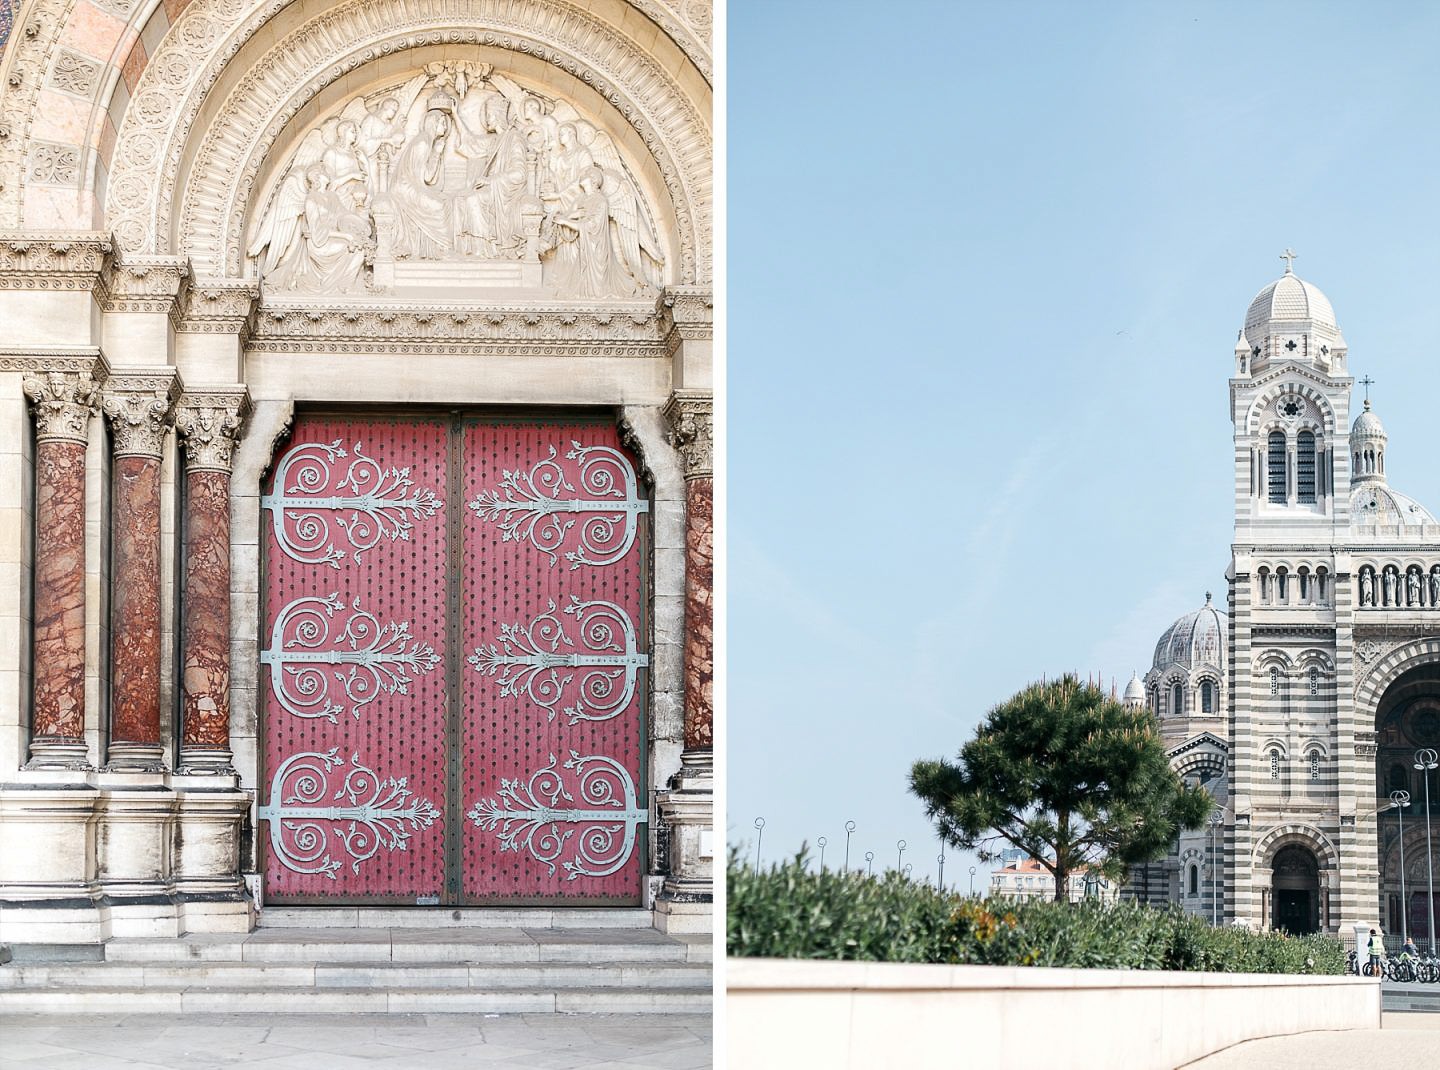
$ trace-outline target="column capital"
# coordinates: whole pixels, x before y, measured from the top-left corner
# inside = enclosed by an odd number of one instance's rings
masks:
[[[131,455],[157,457],[162,456],[164,439],[174,420],[174,408],[184,386],[173,368],[141,371],[126,371],[122,374],[113,375],[105,382],[101,406],[110,423],[113,436],[113,456]]]
[[[233,334],[243,339],[249,335],[260,300],[260,290],[257,283],[241,279],[201,279],[193,279],[181,296],[176,330],[183,333]]]
[[[107,233],[92,231],[40,231],[0,230],[0,290],[52,290],[91,291],[103,290],[113,251],[113,242]]]
[[[675,391],[662,411],[671,429],[668,438],[684,460],[686,481],[711,477],[713,473],[713,398],[709,393]]]
[[[189,260],[185,256],[165,254],[134,254],[112,261],[102,279],[103,285],[102,306],[106,312],[141,313],[166,313],[174,324],[179,322],[179,312],[185,301],[191,273]]]
[[[200,388],[183,394],[179,400],[175,422],[181,435],[188,469],[230,472],[235,445],[243,433],[244,422],[250,411],[251,403],[246,386],[241,385],[230,387]]]
[[[107,377],[108,367],[97,349],[80,349],[43,354],[20,354],[0,352],[0,371],[20,372],[23,376],[22,386],[31,403],[37,441],[58,440],[87,443],[89,418],[99,408],[100,386]]]
[[[662,333],[672,339],[672,346],[681,340],[698,339],[710,339],[713,335],[713,291],[707,286],[684,285],[667,287],[658,298],[657,305]]]

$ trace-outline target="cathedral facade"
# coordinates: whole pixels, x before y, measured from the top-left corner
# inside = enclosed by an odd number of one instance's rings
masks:
[[[464,908],[641,910],[668,932],[709,931],[712,869],[711,656],[712,13],[706,0],[23,0],[0,60],[0,628],[0,943],[50,945],[250,930],[269,906]]]
[[[1286,272],[1253,299],[1236,343],[1230,393],[1234,448],[1235,526],[1225,611],[1211,602],[1180,619],[1159,639],[1150,672],[1131,681],[1124,699],[1155,711],[1176,772],[1210,790],[1216,803],[1207,827],[1182,834],[1168,860],[1138,868],[1126,894],[1155,902],[1172,902],[1214,921],[1290,931],[1338,933],[1362,922],[1428,939],[1433,912],[1427,897],[1426,798],[1440,786],[1430,771],[1440,733],[1440,524],[1426,508],[1389,485],[1386,473],[1388,436],[1367,399],[1352,424],[1348,348],[1330,303],[1318,288],[1294,275],[1288,252]]]

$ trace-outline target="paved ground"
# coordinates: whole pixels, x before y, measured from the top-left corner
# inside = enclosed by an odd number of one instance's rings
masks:
[[[1440,1014],[1387,1012],[1382,1015],[1382,1029],[1306,1033],[1245,1042],[1186,1065],[1184,1070],[1346,1070],[1375,1066],[1440,1067]]]
[[[0,1026],[0,1068],[6,1070],[352,1070],[471,1070],[479,1066],[534,1070],[696,1070],[711,1067],[711,1020],[709,1015],[242,1015],[6,1015]]]

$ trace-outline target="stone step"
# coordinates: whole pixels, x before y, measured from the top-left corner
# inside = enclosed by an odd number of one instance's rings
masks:
[[[450,929],[259,929],[247,934],[195,934],[177,938],[135,938],[110,940],[105,946],[106,962],[151,963],[204,961],[307,964],[326,963],[472,963],[479,964],[641,962],[709,962],[712,948],[708,937],[686,938],[663,934],[653,929],[580,929],[456,928]]]
[[[263,989],[232,989],[197,986],[180,989],[96,986],[61,990],[0,989],[0,1015],[21,1013],[156,1014],[209,1013],[238,1014],[293,1013],[711,1013],[711,988],[598,987],[550,990],[432,988],[391,991],[294,987],[267,987]]]
[[[291,907],[267,906],[259,914],[257,923],[260,928],[428,928],[520,928],[587,929],[612,928],[639,929],[652,927],[652,912],[638,908],[531,908],[349,907]]]
[[[331,990],[367,989],[389,991],[469,988],[473,990],[637,988],[672,989],[709,987],[709,964],[672,962],[660,963],[599,962],[586,964],[538,963],[475,965],[436,962],[410,965],[376,963],[284,965],[204,961],[156,964],[116,962],[85,964],[23,964],[0,969],[0,990],[70,990],[90,988],[142,988],[150,990],[313,988]]]

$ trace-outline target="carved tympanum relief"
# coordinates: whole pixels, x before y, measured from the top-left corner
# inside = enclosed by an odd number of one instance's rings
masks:
[[[612,139],[563,100],[540,96],[481,62],[435,62],[403,83],[355,97],[306,136],[285,165],[247,249],[269,289],[313,293],[485,287],[541,289],[561,297],[622,298],[647,296],[659,289],[664,260],[648,210]]]

